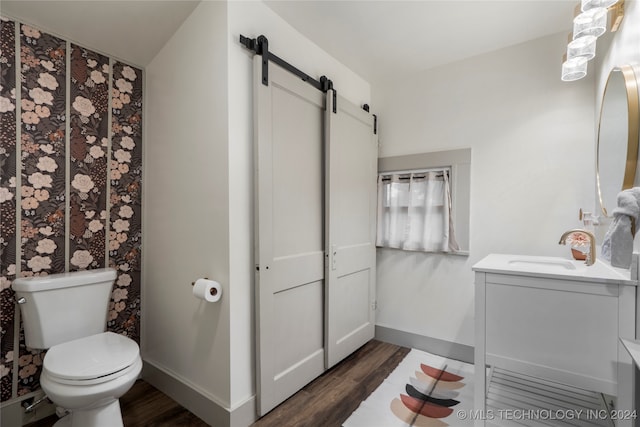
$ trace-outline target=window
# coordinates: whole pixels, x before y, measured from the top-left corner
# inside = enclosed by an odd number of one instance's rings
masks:
[[[431,252],[442,252],[457,251],[459,247],[456,241],[451,216],[450,168],[433,169],[379,174],[378,181],[378,215],[377,246]]]
[[[471,149],[461,149],[403,156],[380,158],[378,164],[378,205],[377,246],[415,251],[438,252],[467,255],[469,246],[470,166]]]

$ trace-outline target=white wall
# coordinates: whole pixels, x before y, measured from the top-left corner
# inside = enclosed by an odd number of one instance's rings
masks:
[[[468,345],[474,345],[474,293],[472,265],[490,253],[508,253],[568,256],[569,248],[557,245],[561,232],[578,225],[578,209],[593,207],[594,153],[594,81],[591,77],[567,84],[560,80],[561,57],[566,45],[566,34],[558,34],[468,59],[411,76],[399,76],[395,81],[377,82],[373,85],[373,108],[379,113],[381,157],[468,147],[472,149],[471,186],[470,257],[464,257],[385,250],[378,250],[378,303],[377,324],[386,327]]]
[[[254,264],[253,259],[253,192],[252,188],[253,168],[252,55],[239,42],[239,35],[255,38],[262,34],[268,38],[270,50],[314,78],[325,75],[332,80],[339,93],[354,103],[361,104],[370,102],[370,88],[369,84],[299,33],[263,3],[251,1],[233,1],[228,4],[229,108],[229,215],[231,318],[231,407],[235,408],[255,394],[254,342],[253,289]]]
[[[200,392],[227,409],[230,403],[229,268],[229,193],[227,83],[227,31],[225,2],[202,2],[146,68],[146,128],[144,192],[144,267],[142,322],[142,350],[144,359]],[[191,282],[200,277],[210,277],[223,285],[223,297],[218,304],[208,304],[193,298]]]

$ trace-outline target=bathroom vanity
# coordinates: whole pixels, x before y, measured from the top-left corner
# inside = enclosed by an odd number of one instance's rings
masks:
[[[599,260],[593,266],[586,266],[584,262],[560,258],[491,254],[475,265],[475,304],[476,326],[475,349],[475,409],[481,414],[489,414],[475,421],[476,426],[490,425],[493,418],[497,419],[495,403],[490,400],[490,385],[494,372],[505,372],[513,378],[540,379],[550,388],[569,386],[579,394],[582,390],[591,391],[602,404],[594,409],[611,413],[600,393],[617,397],[614,416],[635,410],[635,368],[628,352],[624,348],[618,337],[636,337],[636,307],[638,280],[637,255],[630,271],[616,269]],[[615,425],[628,427],[635,426],[633,416],[620,416]],[[557,408],[550,397],[548,407],[537,406],[541,409]],[[522,398],[524,408],[535,410],[536,405],[530,405]],[[540,400],[544,401],[546,392],[540,392]],[[526,383],[523,389],[532,389]]]

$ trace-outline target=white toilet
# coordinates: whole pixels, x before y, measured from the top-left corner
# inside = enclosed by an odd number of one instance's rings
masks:
[[[131,388],[143,368],[137,343],[129,338],[110,332],[105,333],[109,301],[116,274],[115,269],[97,269],[85,271],[16,279],[12,286],[21,309],[27,346],[36,349],[49,349],[45,355],[40,382],[43,390],[52,402],[71,413],[58,421],[54,426],[91,427],[121,427],[123,423],[118,399]]]

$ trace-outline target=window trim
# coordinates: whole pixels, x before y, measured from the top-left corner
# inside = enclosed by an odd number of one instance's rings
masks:
[[[378,159],[378,174],[384,174],[392,172],[399,173],[410,173],[417,170],[440,168],[450,168],[450,179],[452,203],[452,214],[457,241],[460,247],[459,251],[442,253],[444,254],[468,256],[470,240],[470,188],[471,148],[422,153],[399,156],[382,157]]]

